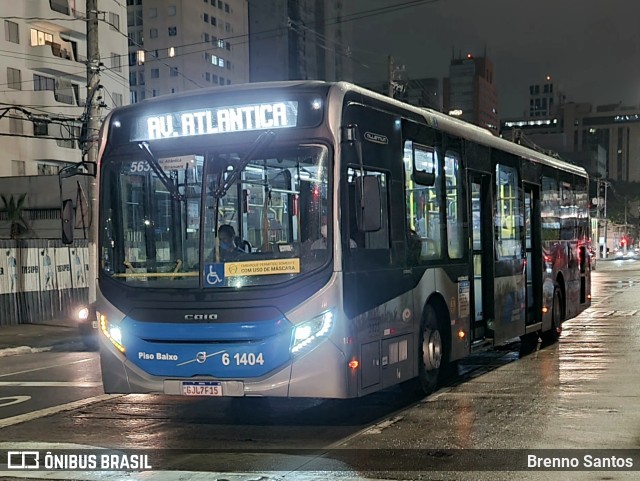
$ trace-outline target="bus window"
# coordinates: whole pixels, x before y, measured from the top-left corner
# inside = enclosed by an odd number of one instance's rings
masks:
[[[548,177],[542,177],[541,207],[542,229],[542,240],[548,243],[560,240],[560,204],[558,183],[555,179]]]
[[[388,202],[388,181],[386,173],[357,168],[348,168],[347,172],[349,191],[349,226],[348,231],[350,236],[349,241],[351,256],[354,260],[353,265],[359,270],[366,269],[367,264],[388,265],[390,261],[389,251],[390,247],[389,213]],[[358,199],[356,185],[361,175],[378,177],[380,181],[381,214],[381,227],[378,231],[363,232],[358,229],[356,217],[356,212],[362,200]]]
[[[440,198],[438,193],[439,179],[439,158],[437,152],[434,148],[420,145],[406,140],[404,148],[404,159],[406,186],[405,185],[407,223],[410,237],[416,237],[420,239],[420,252],[418,257],[421,261],[441,258],[440,223]],[[423,170],[435,172],[435,183],[431,186],[421,185],[415,182],[412,175],[414,163]]]
[[[518,174],[515,168],[499,164],[496,167],[496,202],[495,225],[496,251],[497,260],[506,259],[520,259],[522,255],[521,232],[524,226],[521,204],[521,191]]]
[[[103,204],[105,213],[101,248],[102,264],[105,272],[114,279],[133,285],[178,288],[200,287],[203,272],[217,263],[266,261],[280,268],[262,275],[252,274],[244,276],[230,271],[223,282],[210,284],[205,287],[238,287],[246,285],[262,285],[282,282],[320,267],[330,258],[331,247],[322,251],[311,252],[309,245],[321,236],[321,220],[331,213],[329,202],[328,149],[321,145],[290,145],[263,151],[244,162],[242,149],[201,151],[197,154],[183,151],[159,152],[147,159],[124,155],[110,158],[103,174]],[[225,258],[221,257],[216,233],[222,225],[230,226],[235,234],[235,246]],[[235,173],[240,164],[245,168]],[[234,181],[227,186],[228,178]],[[157,163],[151,167],[149,160]]]
[[[459,156],[456,152],[447,151],[444,161],[445,177],[447,224],[448,250],[449,259],[458,259],[462,258],[464,251],[463,226],[462,207],[463,203],[460,162]]]

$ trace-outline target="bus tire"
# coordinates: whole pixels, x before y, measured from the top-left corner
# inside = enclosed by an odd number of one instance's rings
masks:
[[[433,305],[428,304],[425,309],[421,329],[418,348],[419,360],[418,379],[421,390],[426,394],[432,393],[437,388],[441,368],[445,362],[445,340],[441,329],[439,325],[436,311]]]
[[[561,335],[562,329],[562,323],[564,318],[563,313],[562,293],[557,283],[554,288],[552,308],[552,325],[550,330],[542,333],[541,337],[543,342],[548,344],[552,344],[558,341]]]

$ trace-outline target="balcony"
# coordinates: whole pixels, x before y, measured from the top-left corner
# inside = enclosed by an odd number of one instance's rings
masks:
[[[63,58],[69,60],[73,60],[70,48],[65,47],[58,43],[52,43],[50,44],[52,55],[59,58]]]

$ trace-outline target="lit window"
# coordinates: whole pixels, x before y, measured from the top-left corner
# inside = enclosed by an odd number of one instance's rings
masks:
[[[175,55],[175,48],[173,47],[169,47],[168,50],[168,57],[174,57]]]
[[[49,44],[53,43],[53,38],[52,34],[48,33],[32,28],[31,31],[31,46],[40,46]]]
[[[225,48],[225,41],[223,39],[219,39],[217,43],[218,48]]]
[[[217,65],[218,63],[218,57],[215,55],[211,55],[211,62],[213,65]]]

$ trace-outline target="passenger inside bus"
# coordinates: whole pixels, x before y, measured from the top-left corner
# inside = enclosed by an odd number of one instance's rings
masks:
[[[315,241],[311,245],[311,250],[327,249],[327,243],[326,239],[327,235],[327,222],[326,218],[322,218],[322,224],[320,230],[321,237]],[[350,239],[350,249],[358,248],[356,242],[352,239]]]
[[[230,224],[223,224],[218,229],[219,249],[221,257],[224,258],[236,257],[240,253],[251,252],[251,247],[247,241],[243,241],[238,237],[236,236],[235,229]]]

